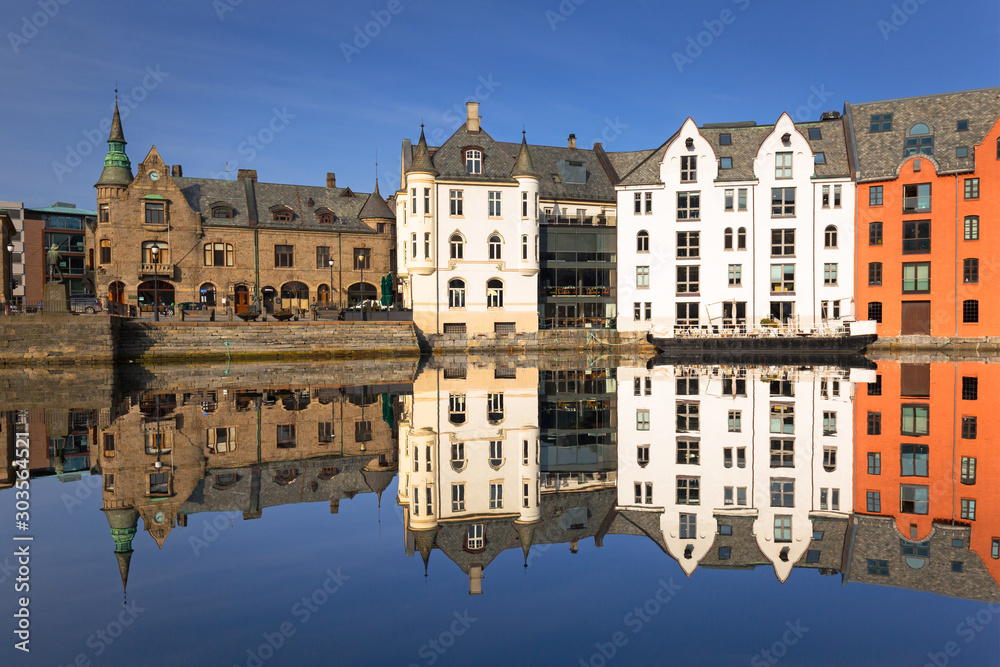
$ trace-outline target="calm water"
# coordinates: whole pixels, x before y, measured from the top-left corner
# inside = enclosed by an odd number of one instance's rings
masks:
[[[3,664],[58,665],[564,664],[833,665],[1000,665],[1000,426],[996,409],[1000,371],[990,363],[879,361],[877,370],[823,366],[659,366],[583,358],[575,362],[518,365],[510,358],[472,362],[449,360],[361,373],[294,365],[241,375],[240,368],[191,373],[138,369],[102,382],[42,374],[8,382],[2,421],[0,596]],[[17,528],[15,488],[19,431],[27,434],[31,480],[28,530]],[[30,597],[30,654],[15,649],[19,597]],[[29,591],[18,593],[17,548],[29,546]]]

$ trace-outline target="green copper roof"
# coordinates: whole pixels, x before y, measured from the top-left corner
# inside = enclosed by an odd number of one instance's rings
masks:
[[[118,106],[116,101],[111,130],[108,138],[109,150],[105,158],[103,171],[97,185],[117,185],[126,186],[130,184],[134,178],[132,173],[131,164],[125,152],[126,142],[124,138]]]
[[[68,204],[64,206],[58,206],[54,205],[46,207],[26,209],[36,212],[48,213],[60,215],[96,216],[98,212],[91,210],[79,208],[72,204]]]

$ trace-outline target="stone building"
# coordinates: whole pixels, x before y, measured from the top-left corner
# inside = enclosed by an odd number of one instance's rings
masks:
[[[265,312],[281,308],[306,308],[313,302],[344,307],[383,296],[377,287],[383,277],[394,272],[395,215],[376,188],[370,196],[356,193],[349,188],[336,186],[335,174],[328,174],[325,188],[258,182],[256,170],[239,170],[237,181],[184,177],[180,165],[167,166],[154,146],[139,165],[135,177],[125,150],[125,141],[117,106],[109,138],[109,149],[97,188],[98,213],[95,231],[88,235],[88,251],[94,255],[92,270],[98,293],[114,301],[151,309],[155,298],[163,305],[194,301],[212,307],[235,306],[237,312],[248,308],[258,294]]]

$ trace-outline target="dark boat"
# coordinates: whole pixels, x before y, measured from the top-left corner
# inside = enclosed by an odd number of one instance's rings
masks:
[[[871,321],[845,323],[842,327],[823,328],[816,331],[792,329],[787,327],[766,327],[749,331],[732,330],[719,332],[700,329],[679,331],[673,336],[663,336],[649,335],[649,340],[662,354],[675,355],[710,354],[757,355],[834,354],[856,354],[862,352],[877,339],[875,322]]]

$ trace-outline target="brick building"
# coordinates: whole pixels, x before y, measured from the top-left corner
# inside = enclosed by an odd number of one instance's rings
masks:
[[[199,302],[215,308],[234,305],[237,311],[249,308],[258,293],[264,311],[294,307],[305,309],[314,301],[343,307],[383,296],[377,287],[384,276],[394,271],[395,215],[377,190],[369,196],[336,186],[334,174],[327,174],[326,188],[258,182],[256,170],[240,170],[237,181],[183,177],[180,165],[166,166],[154,145],[133,176],[117,106],[109,139],[109,150],[97,189],[98,214],[94,232],[88,235],[88,255],[94,258],[90,266],[99,295],[106,295],[110,300],[150,308],[157,297],[161,306],[184,302]]]

